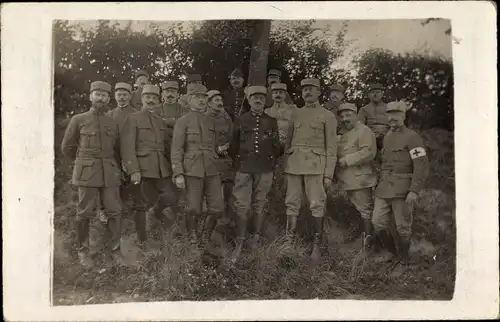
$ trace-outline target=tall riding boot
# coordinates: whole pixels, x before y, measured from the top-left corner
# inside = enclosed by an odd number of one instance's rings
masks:
[[[372,248],[374,240],[372,235],[373,227],[370,219],[363,219],[364,228],[363,235],[363,247],[365,251]]]
[[[78,249],[77,251],[80,264],[85,267],[88,268],[92,267],[94,264],[90,257],[89,250],[89,239],[90,219],[86,218],[78,217],[76,221],[77,239],[78,245]]]
[[[293,216],[289,215],[287,216],[286,231],[286,240],[290,247],[295,248],[296,242],[296,238],[297,220],[297,216]]]
[[[321,256],[321,244],[323,228],[323,217],[314,217],[315,226],[315,230],[313,242],[313,249],[311,255],[311,259],[314,261],[318,261]]]
[[[186,214],[186,226],[188,234],[188,239],[190,244],[196,244],[198,243],[197,230],[197,222],[196,218],[198,217],[198,214],[194,212],[191,211]]]
[[[378,237],[382,245],[383,249],[385,249],[389,253],[387,257],[383,259],[386,261],[391,261],[392,259],[397,253],[395,245],[393,238],[391,234],[388,230],[385,229],[378,232],[377,233]]]
[[[231,259],[231,261],[235,264],[239,257],[240,257],[243,246],[244,240],[245,242],[245,237],[247,230],[247,224],[248,220],[245,216],[245,218],[240,217],[238,218],[237,227],[237,232],[236,243],[235,248],[232,254]]]
[[[253,221],[254,226],[254,230],[252,235],[251,246],[252,250],[255,250],[259,248],[262,234],[263,224],[265,217],[265,215],[263,211],[262,213],[254,214]]]
[[[109,232],[110,232],[111,238],[110,250],[111,256],[115,262],[119,265],[125,265],[124,259],[121,250],[121,241],[122,223],[122,219],[120,214],[116,216],[108,217],[107,227]]]
[[[147,237],[147,228],[146,213],[145,209],[142,208],[134,210],[134,219],[137,237],[139,251],[137,260],[143,259],[149,251],[149,247]]]
[[[217,223],[218,218],[222,216],[222,214],[220,213],[209,213],[205,221],[203,229],[202,238],[202,246],[206,249],[210,241],[213,231],[214,230]]]
[[[409,251],[411,243],[411,239],[407,237],[401,237],[400,240],[400,256],[399,256],[401,260],[404,265],[408,265],[409,259]]]

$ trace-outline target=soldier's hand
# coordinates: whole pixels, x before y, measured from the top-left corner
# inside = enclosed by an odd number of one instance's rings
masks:
[[[185,189],[185,180],[183,175],[180,175],[175,178],[175,185],[180,189]]]
[[[139,184],[141,180],[141,176],[140,172],[136,172],[131,175],[131,182],[134,184]]]
[[[418,198],[418,196],[415,192],[411,191],[407,194],[406,203],[410,209],[411,211],[415,205]]]
[[[342,167],[347,167],[347,163],[344,157],[342,158],[340,158],[338,162],[339,166]]]
[[[328,178],[324,178],[323,181],[325,187],[328,188],[332,183],[332,179]]]

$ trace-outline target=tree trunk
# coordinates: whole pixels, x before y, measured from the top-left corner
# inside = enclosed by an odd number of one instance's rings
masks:
[[[270,20],[256,20],[254,24],[252,35],[252,49],[250,58],[249,75],[247,84],[250,86],[254,85],[266,86],[267,67],[269,48],[269,37],[271,22]]]

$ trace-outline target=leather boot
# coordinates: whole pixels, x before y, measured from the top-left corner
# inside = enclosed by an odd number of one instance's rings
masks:
[[[198,242],[197,229],[197,219],[196,221],[197,214],[193,212],[188,212],[186,215],[186,226],[188,234],[188,239],[190,244],[197,244]]]
[[[297,220],[297,216],[293,216],[289,215],[287,216],[286,231],[286,241],[291,248],[295,248],[296,242],[296,238]]]
[[[321,256],[321,243],[323,228],[323,217],[318,218],[316,217],[314,218],[315,224],[315,230],[313,242],[313,249],[311,255],[311,259],[314,261],[318,261]]]
[[[372,248],[374,242],[373,233],[372,234],[373,229],[372,224],[370,219],[364,219],[363,222],[364,226],[363,237],[363,247],[365,251],[366,251]]]
[[[111,256],[115,263],[121,266],[125,266],[125,262],[121,250],[121,240],[122,224],[122,220],[121,215],[117,215],[119,216],[108,217],[107,226],[109,232],[111,236],[110,251]]]
[[[234,264],[238,259],[240,257],[247,230],[247,225],[248,219],[245,217],[241,217],[241,215],[238,219],[237,226],[237,231],[236,246],[232,254],[231,258],[231,262]]]
[[[383,260],[388,262],[392,260],[395,255],[397,254],[395,244],[392,236],[390,232],[389,231],[384,229],[378,232],[377,233],[378,238],[382,244],[383,250],[387,251],[386,256],[383,256]]]
[[[251,249],[254,251],[259,248],[262,234],[263,223],[265,218],[265,214],[262,212],[263,213],[255,214],[253,220],[254,226],[254,230],[252,236],[251,245]]]
[[[136,231],[138,239],[138,240],[141,244],[147,240],[147,233],[146,216],[146,212],[142,209],[141,209],[134,212],[134,218]]]
[[[90,218],[83,218],[79,217],[76,221],[77,239],[78,248],[77,251],[79,261],[82,266],[86,268],[90,268],[94,265],[93,261],[90,256],[89,249],[89,240]]]
[[[216,214],[210,213],[205,220],[202,236],[202,245],[205,249],[207,247],[210,241],[213,232],[217,223],[218,218],[222,216],[222,214]]]

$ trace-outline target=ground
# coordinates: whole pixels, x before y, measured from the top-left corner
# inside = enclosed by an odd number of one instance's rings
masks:
[[[224,258],[232,248],[222,247],[221,235],[217,230],[213,236],[213,242],[208,252],[201,254],[185,246],[181,221],[163,230],[152,219],[150,223],[155,248],[141,263],[136,262],[137,250],[133,223],[129,215],[125,216],[122,246],[128,267],[117,267],[106,261],[105,253],[98,250],[104,230],[97,218],[92,224],[91,241],[96,253],[97,268],[85,271],[78,263],[74,246],[75,234],[72,228],[75,209],[75,190],[69,183],[71,166],[56,149],[56,161],[53,272],[53,305],[61,305],[180,300],[290,299],[399,299],[448,300],[453,297],[455,278],[455,207],[453,133],[438,129],[431,129],[421,133],[425,141],[431,164],[431,171],[425,188],[420,195],[419,205],[414,220],[411,250],[412,264],[406,272],[400,275],[391,272],[386,265],[375,262],[373,257],[365,258],[360,252],[361,248],[359,216],[343,197],[333,192],[329,200],[322,260],[313,264],[308,257],[311,247],[311,230],[310,213],[304,208],[299,219],[299,233],[301,237],[295,252],[290,252],[282,239],[285,223],[282,200],[283,191],[277,191],[271,198],[263,245],[255,254],[247,250],[234,268],[226,264]],[[62,126],[56,129],[56,145],[60,140]]]

